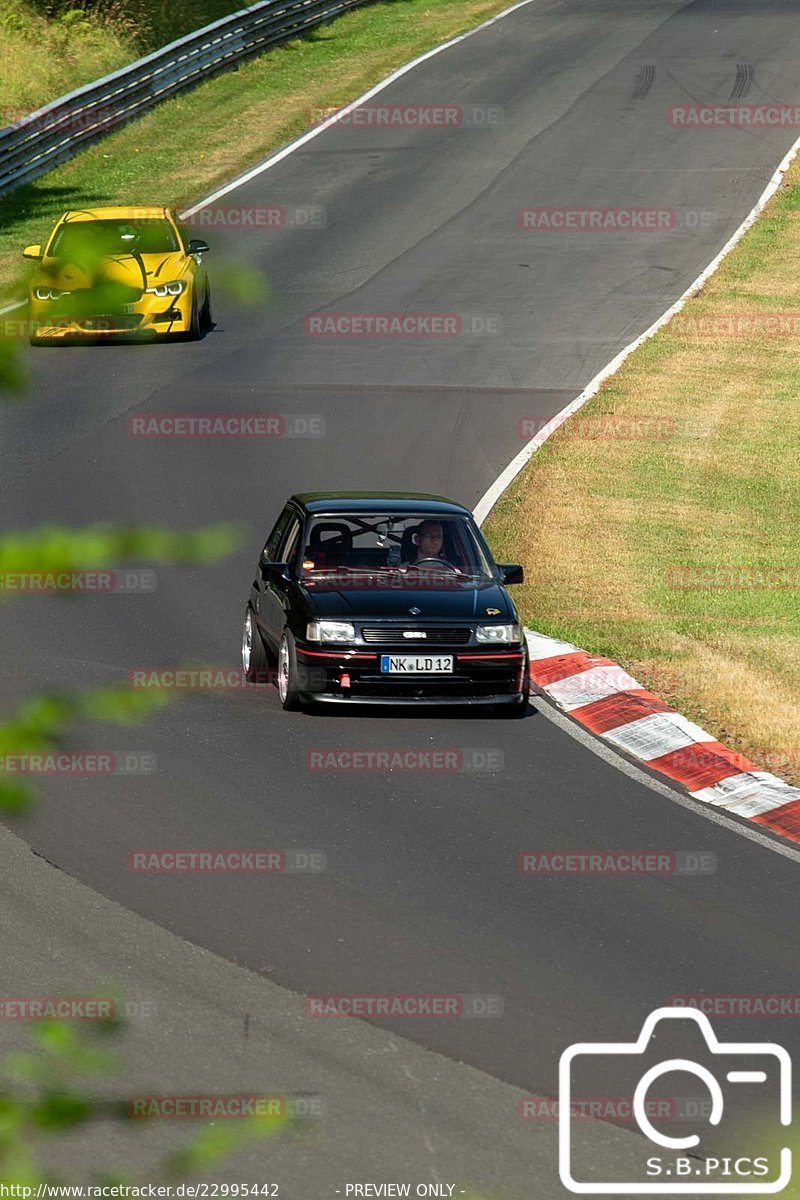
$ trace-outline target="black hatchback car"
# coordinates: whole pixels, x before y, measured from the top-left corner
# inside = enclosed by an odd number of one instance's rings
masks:
[[[243,669],[250,680],[262,677],[277,657],[277,685],[284,709],[296,709],[313,702],[396,704],[410,703],[483,705],[511,715],[522,715],[528,706],[529,678],[526,645],[515,606],[503,585],[523,582],[521,565],[496,565],[470,510],[443,498],[421,494],[332,492],[294,495],[286,503],[261,554],[246,611],[242,644]]]

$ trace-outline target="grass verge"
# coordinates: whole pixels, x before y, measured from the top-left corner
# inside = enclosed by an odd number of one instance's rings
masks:
[[[406,62],[508,7],[508,0],[387,0],[349,12],[303,37],[280,45],[239,68],[165,103],[33,183],[3,198],[0,213],[0,296],[11,298],[21,293],[20,248],[43,239],[57,216],[65,209],[103,203],[164,203],[184,207],[303,132],[309,125],[309,112],[347,103]]]
[[[0,127],[5,126],[63,94],[103,76],[184,35],[245,6],[238,0],[0,0],[0,49],[4,63],[0,79]]]
[[[664,329],[631,355],[617,374],[539,450],[493,511],[485,527],[500,561],[523,561],[528,579],[516,594],[526,625],[615,659],[726,744],[794,783],[800,783],[800,543],[799,298],[796,265],[800,247],[800,163],[798,159],[763,215],[703,289]]]

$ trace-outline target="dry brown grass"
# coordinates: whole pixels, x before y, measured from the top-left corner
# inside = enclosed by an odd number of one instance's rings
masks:
[[[487,530],[501,560],[524,562],[528,581],[518,592],[523,619],[533,627],[614,657],[661,693],[717,737],[791,781],[800,783],[800,469],[800,379],[796,337],[689,337],[674,333],[675,321],[633,355],[580,414],[609,413],[627,420],[668,416],[675,419],[675,436],[637,441],[620,438],[581,441],[569,434],[569,423],[540,450],[488,519]],[[796,264],[800,250],[800,167],[796,165],[766,213],[683,316],[800,310]],[[789,587],[741,587],[735,573],[729,586],[681,591],[670,585],[668,571],[673,566],[728,569],[732,572],[779,571]]]

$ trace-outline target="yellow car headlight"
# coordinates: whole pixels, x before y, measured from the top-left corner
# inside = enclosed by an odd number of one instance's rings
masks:
[[[37,300],[44,301],[58,300],[72,293],[68,291],[63,291],[44,286],[38,286],[34,288],[34,295]]]
[[[146,289],[147,294],[151,294],[162,298],[181,295],[187,289],[187,283],[182,280],[178,280],[152,286]]]

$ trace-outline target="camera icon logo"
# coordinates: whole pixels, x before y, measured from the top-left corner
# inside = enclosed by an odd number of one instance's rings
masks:
[[[561,1056],[559,1070],[559,1166],[562,1185],[573,1193],[614,1195],[679,1194],[777,1194],[789,1184],[792,1174],[792,1153],[790,1147],[764,1149],[761,1155],[746,1154],[738,1134],[729,1154],[707,1153],[697,1132],[672,1137],[652,1122],[654,1103],[647,1095],[661,1078],[676,1073],[693,1076],[707,1099],[701,1108],[704,1124],[725,1129],[726,1097],[722,1083],[752,1088],[761,1113],[775,1114],[781,1127],[791,1125],[791,1059],[785,1048],[773,1043],[719,1042],[707,1015],[693,1009],[664,1007],[649,1014],[635,1043],[577,1043],[567,1048]],[[582,1124],[574,1119],[580,1104],[573,1084],[580,1069],[605,1075],[612,1062],[629,1081],[633,1122],[645,1139],[639,1164],[638,1138],[627,1171],[640,1177],[615,1181],[599,1180],[589,1146],[581,1146],[577,1134]],[[659,1036],[679,1029],[700,1038],[709,1057],[708,1066],[689,1058],[669,1057],[640,1070],[657,1053]],[[696,1101],[690,1105],[695,1125],[699,1107]],[[664,1110],[655,1103],[656,1113]]]

